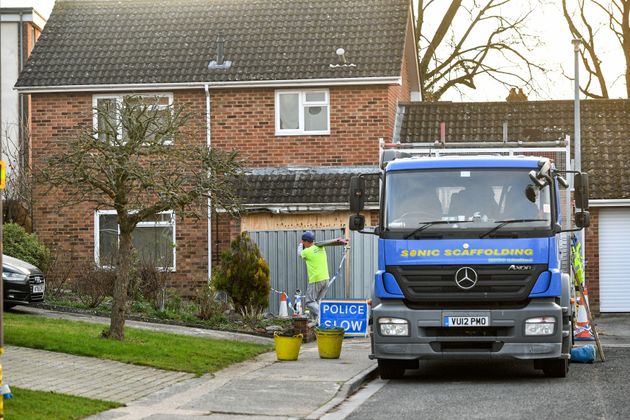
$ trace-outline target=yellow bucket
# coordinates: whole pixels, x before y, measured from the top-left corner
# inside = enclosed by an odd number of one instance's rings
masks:
[[[275,332],[274,335],[275,348],[277,357],[278,360],[285,361],[293,361],[298,359],[298,357],[302,341],[303,335],[299,334],[292,336],[282,336]]]
[[[344,334],[344,328],[334,328],[332,329],[316,329],[317,342],[320,358],[329,359],[338,359],[340,356]]]

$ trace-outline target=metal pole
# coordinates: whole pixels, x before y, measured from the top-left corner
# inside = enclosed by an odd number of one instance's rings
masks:
[[[574,170],[581,172],[581,131],[580,108],[580,104],[579,67],[579,53],[582,40],[580,39],[573,39],[572,42],[574,49]],[[586,264],[585,252],[584,229],[582,229],[576,234],[581,244],[582,255],[582,259]]]
[[[574,142],[575,151],[574,149],[575,169],[577,171],[581,171],[581,139],[580,116],[579,78],[579,48],[581,43],[581,39],[573,39],[572,43],[574,47],[574,70],[575,74],[574,81]]]

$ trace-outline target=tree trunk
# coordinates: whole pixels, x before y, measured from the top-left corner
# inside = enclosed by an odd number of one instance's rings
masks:
[[[120,340],[124,340],[124,334],[125,316],[128,291],[132,244],[131,234],[132,230],[124,229],[122,222],[120,225],[120,233],[117,259],[118,263],[116,268],[117,272],[113,293],[113,304],[112,308],[110,329],[108,334],[109,338]]]

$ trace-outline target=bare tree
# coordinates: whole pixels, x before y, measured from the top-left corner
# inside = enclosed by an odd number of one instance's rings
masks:
[[[17,223],[24,227],[27,231],[31,231],[32,225],[32,188],[31,165],[28,148],[30,136],[27,125],[17,123],[13,124],[7,123],[2,128],[0,148],[6,163],[6,184],[4,198],[6,205],[4,209],[4,221]]]
[[[527,53],[540,44],[538,38],[526,33],[525,24],[532,11],[527,11],[510,17],[505,11],[516,8],[522,2],[513,0],[476,0],[464,2],[460,0],[452,0],[442,15],[437,9],[444,6],[445,1],[427,0],[418,0],[416,32],[422,95],[423,99],[429,101],[438,101],[448,90],[466,88],[475,89],[477,79],[486,76],[507,87],[528,87],[533,90],[537,86],[534,79],[535,72],[547,72],[544,67],[533,62],[527,57]],[[434,31],[428,31],[428,22],[436,22],[436,14],[439,23]]]
[[[587,74],[586,86],[580,86],[580,91],[589,98],[609,98],[609,89],[610,85],[605,74],[605,67],[601,58],[601,44],[608,46],[606,42],[599,43],[604,35],[603,30],[609,30],[617,40],[624,56],[626,65],[625,73],[626,95],[630,99],[630,0],[609,0],[605,2],[598,0],[576,0],[572,1],[562,0],[563,14],[573,38],[582,40],[582,47],[579,52],[582,62]],[[568,3],[572,3],[575,9],[570,9]],[[593,12],[600,11],[600,15]]]
[[[238,210],[238,202],[233,184],[242,168],[236,152],[226,152],[195,145],[194,117],[181,108],[158,106],[159,98],[132,96],[119,101],[103,101],[95,110],[95,127],[84,127],[70,140],[64,152],[49,159],[40,176],[42,181],[67,195],[69,202],[95,204],[97,208],[115,209],[119,228],[118,247],[114,255],[117,274],[113,290],[113,303],[110,328],[107,335],[112,339],[124,340],[125,315],[130,277],[133,232],[139,222],[152,218],[164,211],[173,210],[181,217],[207,217],[208,196],[214,205],[230,211]]]

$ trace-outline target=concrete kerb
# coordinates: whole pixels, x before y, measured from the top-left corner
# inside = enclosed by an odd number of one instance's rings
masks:
[[[318,419],[345,401],[349,396],[353,394],[364,384],[374,379],[377,375],[378,369],[377,365],[373,365],[356,375],[344,384],[333,398],[327,403],[311,413],[305,418],[308,419]]]

